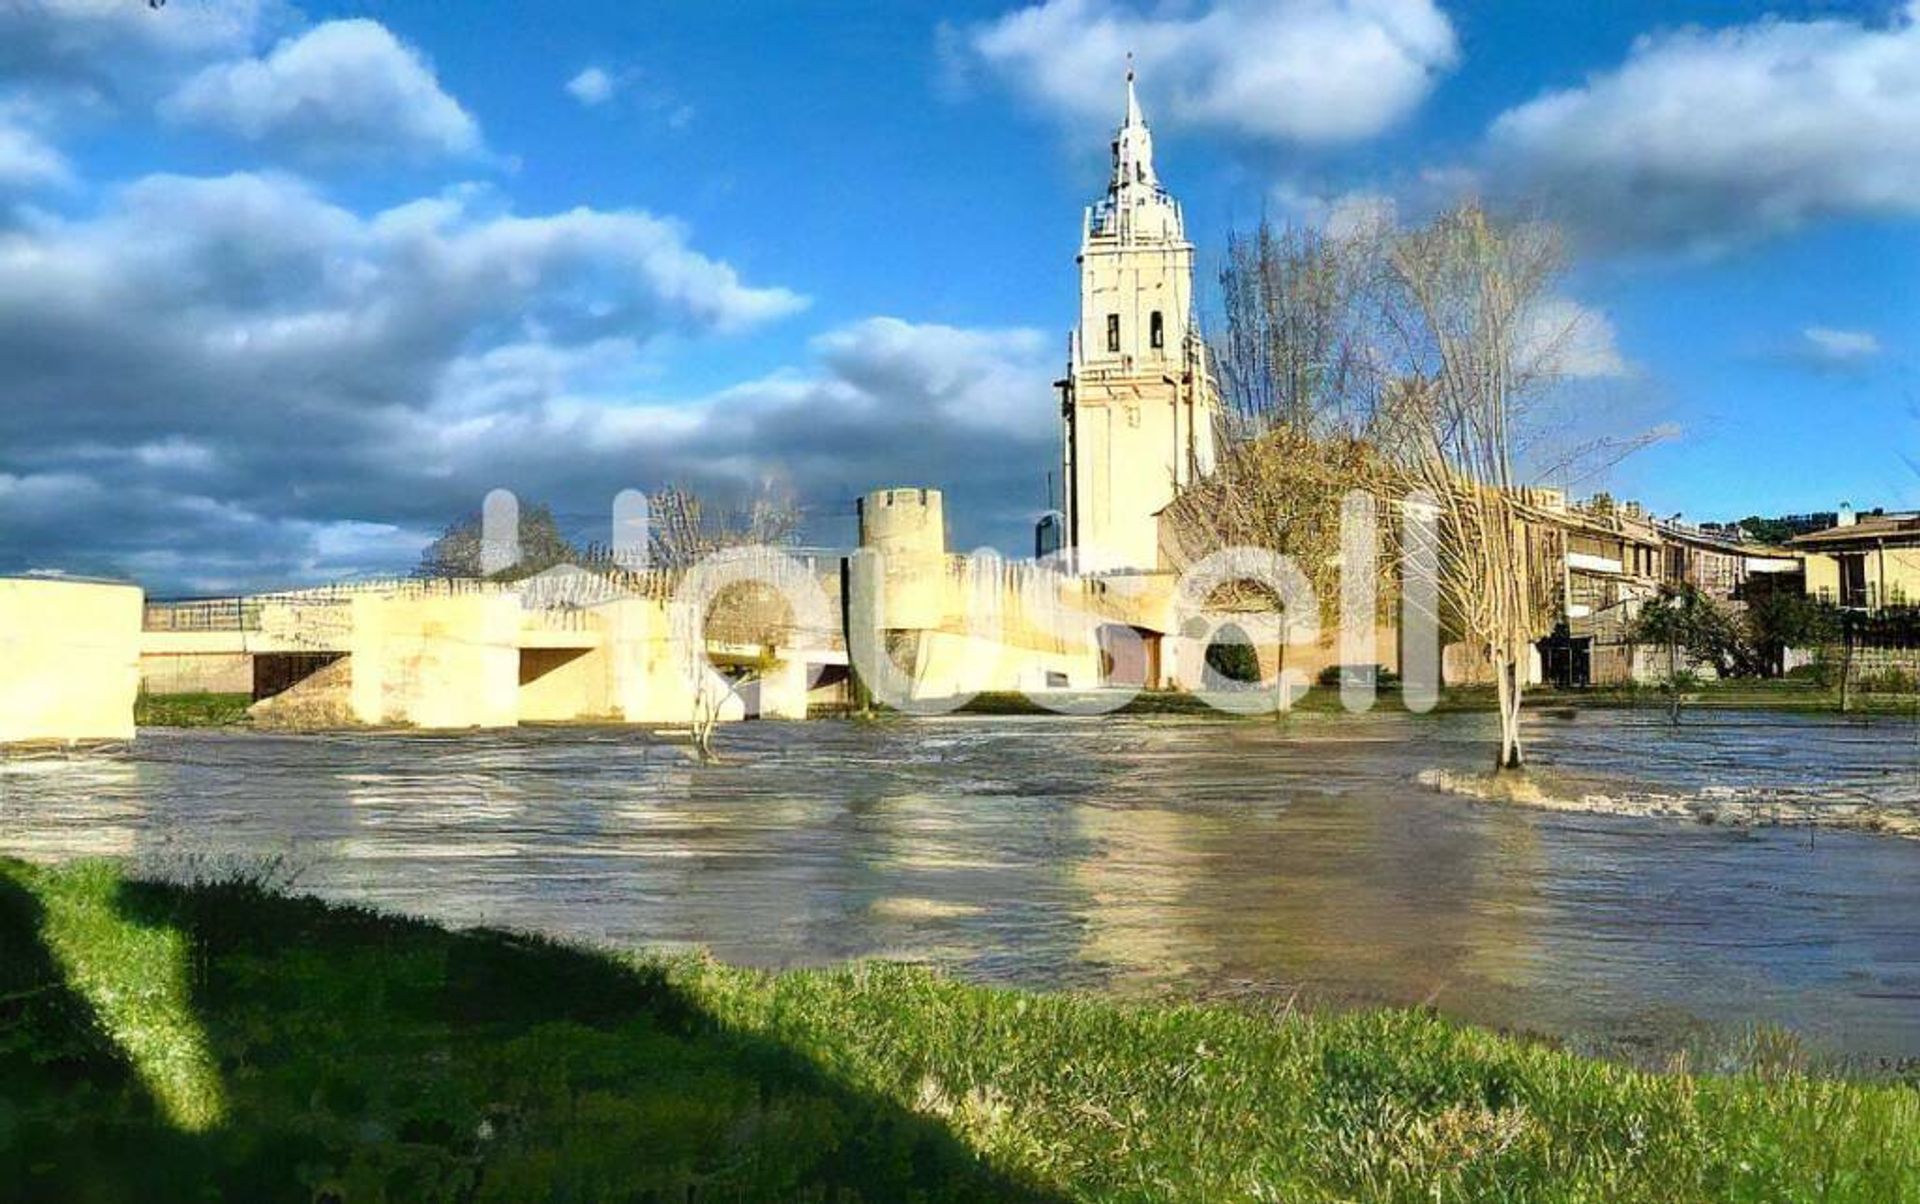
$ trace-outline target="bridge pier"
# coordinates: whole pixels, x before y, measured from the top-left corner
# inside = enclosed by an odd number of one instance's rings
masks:
[[[520,719],[520,601],[510,593],[366,594],[352,597],[350,648],[350,710],[355,722],[371,725],[403,725],[441,729],[515,726]]]
[[[138,692],[141,621],[144,597],[138,586],[53,579],[0,579],[0,744],[128,740],[134,736],[133,711]]]

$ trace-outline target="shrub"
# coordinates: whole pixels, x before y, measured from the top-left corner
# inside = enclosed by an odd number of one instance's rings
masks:
[[[1233,683],[1254,683],[1263,680],[1257,651],[1241,637],[1236,629],[1229,629],[1207,647],[1204,661],[1211,676]]]

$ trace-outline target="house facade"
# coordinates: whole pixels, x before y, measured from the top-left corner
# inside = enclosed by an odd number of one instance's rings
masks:
[[[1791,547],[1805,559],[1807,594],[1844,609],[1875,612],[1920,606],[1920,514],[1858,514],[1843,510],[1835,527],[1794,538]]]

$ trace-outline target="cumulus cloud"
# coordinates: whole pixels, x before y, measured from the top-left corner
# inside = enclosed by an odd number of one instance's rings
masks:
[[[852,498],[875,486],[926,484],[950,491],[959,542],[1022,546],[1057,453],[1054,342],[1033,329],[955,327],[883,317],[845,324],[816,337],[792,366],[698,393],[658,389],[651,359],[661,339],[733,332],[793,312],[803,301],[786,290],[755,286],[694,248],[678,225],[646,214],[584,210],[539,217],[513,215],[488,191],[464,190],[358,216],[290,176],[245,174],[213,179],[156,175],[119,190],[100,214],[80,220],[39,216],[0,232],[0,361],[10,364],[9,405],[0,409],[0,572],[45,568],[130,575],[163,594],[271,587],[408,568],[426,540],[496,486],[553,504],[585,537],[607,539],[606,510],[619,489],[683,481],[721,495],[771,479],[789,482],[806,505],[814,539],[848,539]]]
[[[813,349],[836,376],[871,397],[892,399],[918,420],[933,419],[949,427],[976,427],[1004,433],[1015,439],[1048,437],[1058,428],[1052,407],[1035,403],[1035,370],[1046,376],[1059,367],[1047,358],[1055,343],[1034,329],[967,329],[938,324],[915,324],[893,318],[873,318],[824,335],[814,341]]]
[[[326,22],[278,44],[265,58],[247,58],[208,66],[187,81],[162,104],[163,115],[177,122],[211,128],[291,157],[324,161],[393,158],[416,160],[471,155],[481,150],[481,134],[476,120],[442,89],[430,65],[377,21],[355,19]]]
[[[505,410],[559,425],[539,431],[553,482],[564,482],[579,448],[564,442],[567,391],[586,381],[636,376],[662,338],[732,332],[794,312],[804,301],[788,290],[746,284],[731,267],[696,251],[679,225],[646,213],[576,210],[547,216],[516,216],[485,191],[465,190],[362,216],[336,206],[293,177],[246,174],[214,179],[154,176],[118,191],[102,214],[79,220],[33,214],[0,232],[0,361],[9,365],[8,404],[0,409],[0,471],[8,480],[1,570],[38,567],[86,548],[92,559],[63,566],[86,571],[161,572],[198,588],[212,579],[156,565],[150,553],[212,549],[255,563],[256,579],[285,579],[321,532],[346,521],[430,529],[499,478],[463,448],[462,432],[483,432]],[[473,381],[496,380],[512,368],[528,391],[487,396]],[[550,376],[532,381],[529,364],[544,357]],[[528,450],[497,447],[504,463]]]
[[[617,81],[605,70],[596,66],[589,66],[572,77],[565,86],[568,93],[583,105],[590,107],[601,105],[612,99],[617,89]]]
[[[577,73],[565,84],[565,90],[585,108],[600,108],[618,98],[626,108],[652,116],[672,130],[684,130],[696,116],[693,106],[679,99],[674,89],[653,74],[634,67],[626,67],[615,73],[599,66],[588,66]]]
[[[926,485],[949,492],[957,542],[1021,546],[1044,499],[1044,480],[1057,452],[1056,347],[1032,328],[965,328],[880,317],[847,324],[811,340],[807,362],[701,395],[638,400],[577,387],[580,367],[533,345],[503,348],[449,365],[435,405],[396,440],[408,458],[468,487],[460,502],[469,509],[485,489],[505,481],[533,497],[567,499],[570,509],[604,512],[617,490],[680,480],[724,496],[772,479],[793,488],[814,520],[806,534],[819,541],[846,541],[853,498],[869,490],[894,485]]]
[[[835,329],[811,341],[806,362],[695,397],[639,398],[589,387],[597,372],[622,361],[631,350],[607,345],[571,354],[534,342],[492,348],[445,362],[424,405],[383,411],[328,442],[328,463],[293,468],[267,448],[235,445],[228,454],[254,457],[255,472],[283,474],[286,493],[217,504],[205,463],[194,476],[157,477],[120,466],[111,490],[94,476],[55,469],[15,486],[39,500],[23,536],[30,549],[39,530],[50,550],[71,539],[73,515],[87,515],[86,545],[103,558],[66,566],[128,573],[167,588],[206,592],[405,571],[437,529],[499,485],[552,505],[579,539],[609,539],[611,499],[622,489],[682,482],[720,499],[753,491],[769,480],[793,491],[809,521],[803,535],[818,543],[850,540],[853,499],[873,487],[925,484],[948,492],[957,546],[1023,546],[1044,500],[1043,483],[1057,453],[1050,346],[1035,330],[960,328],[876,317]]]
[[[1163,6],[1145,11],[1117,0],[1045,0],[945,40],[953,51],[993,72],[1042,109],[1082,122],[1113,123],[1119,116],[1119,86],[1127,52],[1133,52],[1150,118],[1265,141],[1336,142],[1370,138],[1414,111],[1459,57],[1455,31],[1433,0],[1217,0],[1197,6]]]
[[[158,173],[118,185],[87,179],[58,210],[21,206],[0,223],[0,361],[9,372],[0,412],[0,573],[42,569],[129,576],[164,594],[268,588],[407,568],[431,535],[498,485],[547,502],[603,540],[605,510],[618,489],[681,480],[720,494],[774,477],[795,484],[822,539],[845,538],[854,495],[889,482],[949,488],[965,540],[1020,545],[1056,455],[1053,342],[1030,330],[962,328],[875,317],[820,334],[788,368],[717,387],[661,389],[658,357],[684,341],[733,335],[799,311],[805,298],[752,280],[699,249],[680,223],[648,212],[593,209],[523,215],[494,189],[469,184],[373,212],[348,209],[298,175],[266,170],[211,178]],[[480,131],[416,54],[372,21],[321,24],[255,57],[269,1],[171,0],[161,16],[131,0],[0,0],[0,78],[33,83],[33,100],[0,97],[0,192],[72,181],[76,171],[43,134],[76,103],[159,96],[171,121],[221,130],[286,158],[441,157],[478,151]],[[679,124],[692,111],[631,71],[614,81],[620,100]]]
[[[1591,237],[1617,243],[1677,243],[1707,250],[1787,230],[1829,215],[1920,214],[1920,0],[1915,0],[1882,25],[1835,19],[1792,21],[1773,19],[1721,30],[1688,29],[1640,38],[1623,64],[1575,88],[1548,93],[1498,117],[1489,133],[1490,148],[1503,171],[1544,192]]]

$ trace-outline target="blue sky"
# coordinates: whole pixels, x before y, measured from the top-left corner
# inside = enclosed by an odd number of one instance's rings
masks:
[[[947,487],[958,541],[1023,549],[1055,455],[1053,380],[1073,316],[1079,211],[1101,187],[1125,50],[1135,50],[1161,164],[1210,275],[1228,232],[1261,216],[1320,223],[1387,207],[1407,221],[1467,192],[1543,206],[1567,223],[1576,253],[1563,296],[1584,315],[1578,395],[1627,429],[1673,424],[1679,435],[1616,469],[1608,487],[1694,519],[1920,501],[1913,341],[1920,328],[1920,36],[1906,5],[1395,0],[1065,0],[956,6],[747,4],[278,3],[273,0],[23,0],[0,8],[0,368],[0,566],[124,574],[171,592],[287,584],[408,566],[421,541],[496,485],[548,501],[589,538],[616,489],[680,480],[723,492],[771,478],[804,497],[818,540],[845,541],[853,495],[885,484]]]

